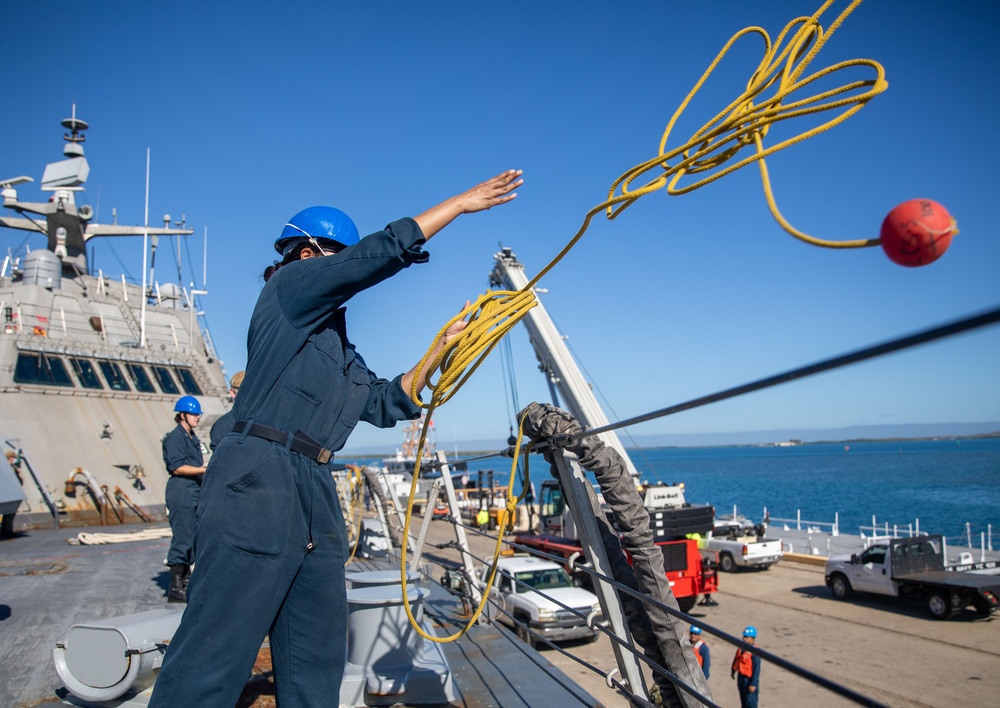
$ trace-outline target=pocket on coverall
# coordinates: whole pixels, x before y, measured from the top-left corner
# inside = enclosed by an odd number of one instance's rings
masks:
[[[282,446],[248,438],[240,445],[242,454],[237,457],[242,460],[255,460],[255,464],[250,470],[227,485],[222,501],[224,509],[220,514],[225,520],[221,529],[221,541],[232,549],[252,556],[278,558],[286,555],[289,530],[293,515],[295,488],[289,457]]]

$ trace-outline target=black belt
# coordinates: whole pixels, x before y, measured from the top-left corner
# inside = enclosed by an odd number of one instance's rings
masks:
[[[253,422],[245,434],[287,446],[291,451],[298,452],[307,456],[322,464],[326,464],[333,456],[333,452],[322,447],[323,446],[300,431],[292,435],[281,430]],[[238,421],[234,425],[232,432],[241,433],[247,428],[247,421]],[[292,438],[291,445],[288,445],[289,438]]]

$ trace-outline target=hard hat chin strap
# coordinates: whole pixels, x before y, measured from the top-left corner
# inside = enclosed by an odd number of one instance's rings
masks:
[[[311,244],[324,256],[332,255],[336,251],[329,251],[323,248],[315,237],[309,235],[308,240],[310,244]]]

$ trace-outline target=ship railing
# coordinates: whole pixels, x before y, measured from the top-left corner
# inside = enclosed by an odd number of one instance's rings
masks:
[[[796,518],[770,517],[767,507],[764,507],[763,518],[765,525],[780,524],[787,530],[794,528],[796,530],[805,530],[814,533],[827,533],[832,536],[838,536],[840,532],[839,512],[835,513],[834,522],[826,522],[803,519],[801,509],[796,509]]]
[[[862,540],[870,540],[876,538],[882,540],[894,538],[908,538],[927,535],[926,532],[921,531],[919,518],[915,519],[913,523],[907,522],[906,524],[890,523],[886,521],[878,522],[877,517],[873,514],[871,525],[861,525],[859,530]]]
[[[961,534],[954,536],[944,536],[946,543],[959,548],[967,548],[971,550],[979,550],[980,554],[980,560],[986,560],[985,553],[995,551],[992,536],[992,524],[987,524],[985,530],[974,533],[971,522],[966,522]]]
[[[31,344],[35,348],[71,341],[82,346],[115,348],[127,342],[137,342],[139,324],[128,305],[108,302],[92,302],[90,311],[24,302],[15,303],[0,299],[0,327],[3,334],[17,336],[19,344]],[[189,354],[193,349],[178,337],[172,325],[153,320],[146,325],[147,344],[156,345],[159,351],[172,350],[179,353]],[[211,358],[216,358],[209,338],[206,342],[206,351]],[[9,320],[5,313],[10,308]]]

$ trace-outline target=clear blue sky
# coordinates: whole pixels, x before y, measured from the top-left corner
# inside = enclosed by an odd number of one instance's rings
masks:
[[[4,2],[1,177],[40,176],[43,165],[61,157],[61,121],[73,104],[91,126],[86,147],[92,171],[86,195],[102,222],[142,223],[146,147],[152,152],[150,222],[167,212],[197,229],[188,246],[200,280],[203,228],[209,232],[208,316],[214,340],[230,374],[244,367],[246,326],[278,231],[292,214],[314,204],[334,204],[351,214],[364,234],[423,209],[506,168],[523,168],[526,182],[512,205],[461,219],[430,243],[431,260],[358,297],[349,306],[349,333],[373,370],[390,377],[417,361],[442,322],[484,290],[498,242],[511,246],[532,275],[552,259],[621,173],[654,155],[668,118],[730,35],[751,24],[765,27],[774,39],[786,22],[819,6],[802,2],[425,2],[42,2]],[[995,221],[1000,146],[995,135],[1000,64],[994,29],[1000,22],[1000,7],[993,3],[869,0],[855,12],[813,64],[815,68],[853,57],[882,62],[890,88],[846,124],[771,158],[769,166],[780,207],[795,226],[828,239],[874,238],[888,209],[912,197],[936,198],[953,212],[962,231],[942,260],[919,270],[893,265],[879,249],[834,251],[806,246],[786,235],[770,217],[754,166],[683,197],[648,195],[614,222],[598,218],[581,244],[542,281],[544,302],[610,406],[612,420],[636,415],[993,307],[1000,303],[1000,242]],[[634,434],[736,431],[877,424],[1000,420],[1000,328],[993,328],[640,426]],[[510,416],[497,353],[455,399],[439,411],[437,442],[506,437]],[[691,107],[674,134],[677,145],[738,94],[760,59],[760,40],[747,37]],[[548,396],[522,328],[512,334],[521,404]],[[141,278],[141,240],[98,243],[96,266]],[[396,443],[400,432],[360,427],[348,447]],[[174,259],[165,247],[158,254],[157,275],[169,279]],[[42,198],[35,183],[21,186],[21,198]]]

